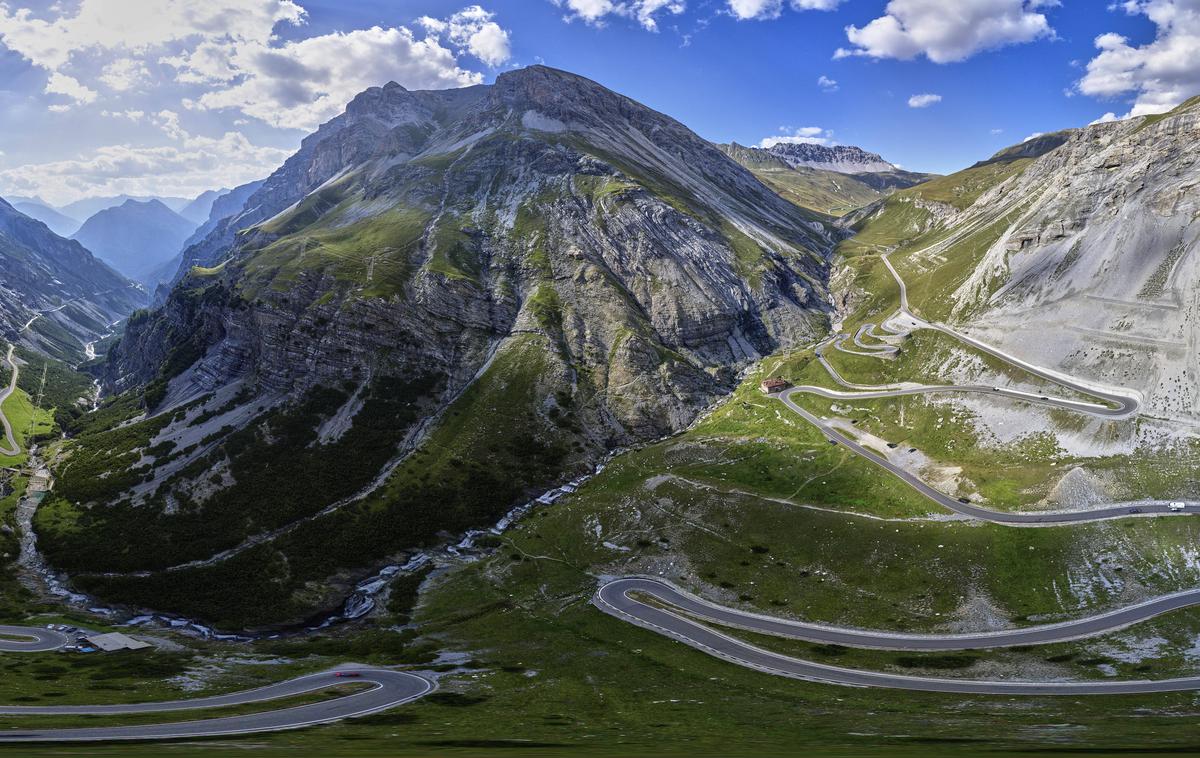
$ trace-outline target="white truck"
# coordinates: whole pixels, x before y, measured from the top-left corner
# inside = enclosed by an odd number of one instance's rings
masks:
[[[1173,501],[1168,504],[1168,510],[1172,512],[1181,512],[1185,510],[1186,506],[1185,502],[1177,501]]]

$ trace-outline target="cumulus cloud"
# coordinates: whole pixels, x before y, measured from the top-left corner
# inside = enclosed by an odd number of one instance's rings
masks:
[[[480,83],[483,75],[459,68],[454,53],[431,37],[418,40],[408,28],[375,28],[335,33],[269,46],[249,44],[218,51],[199,50],[197,55],[186,55],[165,61],[189,79],[206,83],[211,88],[198,98],[184,101],[187,108],[206,110],[233,109],[277,127],[311,129],[341,111],[347,101],[365,88],[395,79],[411,88],[448,88]]]
[[[153,146],[111,145],[98,148],[85,157],[18,166],[0,171],[0,185],[6,194],[40,195],[53,203],[67,202],[82,196],[122,194],[192,196],[211,188],[241,184],[269,175],[290,154],[289,150],[253,145],[242,133],[230,132],[214,138],[193,135],[180,127],[177,113],[165,112],[155,115],[155,119],[171,139],[170,144]]]
[[[150,73],[144,62],[128,58],[121,58],[105,66],[99,80],[115,91],[123,91],[132,89],[147,82],[150,77]]]
[[[71,99],[74,103],[85,104],[94,102],[97,98],[98,94],[73,77],[55,72],[49,78],[44,90],[47,94],[62,95]]]
[[[942,101],[942,96],[938,94],[928,93],[922,94],[914,94],[908,99],[907,103],[910,108],[918,109],[927,107]]]
[[[47,70],[56,71],[67,65],[74,55],[91,51],[118,50],[143,53],[169,43],[200,37],[267,43],[276,23],[300,24],[305,11],[291,0],[206,0],[200,3],[189,0],[81,0],[73,13],[67,12],[61,3],[50,7],[58,17],[47,21],[26,8],[11,9],[7,4],[0,4],[0,36],[6,46]]]
[[[1044,136],[1045,132],[1034,132],[1022,140],[1022,144],[1038,138]]]
[[[432,33],[440,35],[445,34],[456,48],[467,51],[472,55],[490,66],[498,66],[508,61],[511,57],[511,47],[509,33],[494,20],[495,14],[487,11],[477,4],[455,13],[447,19],[436,19],[425,16],[418,20],[419,24]]]
[[[686,11],[686,0],[549,0],[566,11],[565,17],[568,21],[579,20],[597,26],[603,25],[610,16],[634,19],[646,30],[657,31],[660,14],[678,15]]]
[[[846,34],[851,47],[837,49],[835,58],[854,56],[908,60],[924,55],[930,60],[939,63],[962,61],[982,51],[1053,36],[1054,32],[1044,14],[1038,9],[1058,4],[1058,0],[959,0],[949,3],[944,0],[890,0],[883,15],[860,27],[846,26]]]
[[[1087,64],[1086,73],[1077,85],[1080,93],[1096,97],[1133,96],[1133,103],[1126,117],[1166,112],[1200,90],[1200,3],[1195,0],[1126,0],[1115,6],[1130,15],[1143,15],[1156,26],[1154,41],[1138,46],[1131,45],[1126,37],[1115,33],[1102,34],[1094,40],[1099,53]]]
[[[1120,120],[1114,112],[1106,112],[1104,115],[1090,122],[1089,121],[1089,126],[1098,124],[1114,122]]]
[[[338,113],[361,90],[394,80],[409,88],[447,88],[482,82],[481,65],[500,66],[512,59],[510,34],[485,6],[464,1],[457,12],[410,26],[379,26],[306,35],[304,0],[19,0],[0,0],[0,48],[15,52],[45,74],[43,107],[52,114],[73,111],[73,127],[81,132],[55,160],[6,169],[0,180],[8,191],[42,187],[57,198],[105,193],[184,194],[264,176],[281,162],[291,150],[262,147],[234,130],[255,120],[280,129],[309,131]],[[87,134],[100,119],[127,119],[133,144],[113,145]],[[209,111],[195,134],[184,128],[189,111]],[[296,132],[276,137],[273,144],[288,145]],[[641,0],[647,13],[664,0]]]
[[[79,0],[78,5],[56,4],[45,14],[0,3],[0,42],[48,72],[47,93],[65,95],[78,105],[96,101],[96,92],[90,85],[100,83],[116,93],[141,87],[150,76],[152,66],[161,69],[172,84],[202,86],[209,91],[185,102],[187,107],[202,109],[233,109],[276,126],[309,130],[333,116],[359,91],[394,79],[409,88],[441,88],[482,82],[482,75],[461,66],[459,55],[470,55],[490,66],[499,66],[512,58],[509,34],[484,7],[472,4],[444,19],[427,19],[423,37],[404,27],[377,27],[285,40],[275,35],[278,25],[302,26],[307,12],[293,0],[141,0]]]
[[[780,134],[762,139],[757,146],[761,148],[769,148],[778,144],[807,144],[828,145],[832,144],[832,132],[816,126],[794,128],[790,127],[780,127]]]
[[[825,92],[834,92],[839,89],[839,85],[837,81],[822,74],[817,81],[818,87]]]
[[[140,122],[146,115],[144,111],[135,109],[127,109],[122,111],[113,111],[105,110],[101,112],[102,117],[117,118],[128,120],[135,123]]]
[[[740,20],[768,20],[777,18],[781,15],[784,5],[784,0],[726,0],[727,7],[729,14]],[[796,11],[809,10],[834,10],[845,0],[789,0],[788,5]]]

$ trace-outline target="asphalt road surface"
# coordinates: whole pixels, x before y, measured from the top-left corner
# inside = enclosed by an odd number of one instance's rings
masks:
[[[18,637],[18,640],[8,639],[0,639],[0,652],[49,652],[57,649],[67,644],[69,640],[65,634],[49,629],[34,627],[0,625],[0,636],[7,637]]]
[[[1121,629],[1172,611],[1200,604],[1200,589],[1182,591],[1079,620],[999,631],[942,635],[900,633],[831,626],[777,618],[723,607],[698,597],[663,580],[649,577],[628,577],[609,581],[597,592],[601,601],[617,608],[625,608],[633,601],[625,596],[629,593],[638,593],[652,597],[692,617],[720,625],[779,637],[858,648],[913,651],[959,651],[1053,643],[1085,638]]]
[[[432,691],[435,684],[419,675],[385,669],[348,665],[334,670],[300,677],[254,690],[202,698],[123,705],[37,706],[1,706],[0,715],[55,715],[62,716],[146,714],[222,707],[267,701],[322,691],[335,686],[363,682],[373,684],[370,689],[323,701],[278,710],[208,719],[145,725],[15,730],[0,732],[0,742],[51,742],[74,741],[150,740],[223,736],[289,730],[376,713],[414,700]],[[354,677],[336,677],[335,671],[356,673]]]
[[[8,384],[0,393],[0,424],[3,428],[4,438],[3,444],[0,444],[0,455],[11,456],[17,456],[21,454],[21,449],[15,438],[10,422],[3,412],[2,407],[15,390],[19,372],[18,367],[13,357],[15,347],[10,345],[5,359],[11,370],[10,380]]]
[[[805,680],[851,686],[888,688],[966,694],[1031,695],[1100,695],[1187,691],[1200,689],[1200,676],[1161,680],[1091,681],[995,681],[928,678],[842,668],[808,661],[765,650],[721,633],[677,613],[647,604],[629,596],[630,592],[642,592],[709,618],[719,615],[740,628],[760,630],[770,634],[779,629],[774,624],[784,623],[797,638],[809,639],[808,635],[843,633],[853,635],[866,635],[855,646],[873,638],[885,646],[896,639],[896,635],[858,630],[837,630],[833,628],[798,625],[718,607],[693,599],[661,582],[637,578],[623,578],[604,584],[593,598],[593,604],[605,613],[676,640],[716,657],[763,672]],[[1066,634],[1065,640],[1080,636],[1080,625],[1097,624],[1099,628],[1117,628],[1133,621],[1121,619],[1123,613],[1142,614],[1147,618],[1171,608],[1156,609],[1148,603],[1121,611],[1066,625],[1039,628],[1051,642],[1060,634]],[[941,638],[921,637],[933,644],[954,644],[955,635]],[[975,647],[991,647],[996,645],[986,641]],[[1197,602],[1198,591],[1190,602]]]
[[[892,474],[909,486],[942,507],[966,516],[999,524],[1015,526],[1049,526],[1105,520],[1137,515],[1183,515],[1200,512],[1200,508],[1194,503],[1188,503],[1183,511],[1171,511],[1167,501],[1148,501],[1131,504],[1109,505],[1087,510],[1076,511],[1032,512],[1027,513],[995,511],[950,496],[930,486],[913,473],[860,444],[850,437],[796,404],[791,398],[792,393],[812,391],[811,387],[797,387],[775,394],[788,408],[822,431],[829,440],[841,445]],[[894,396],[888,393],[910,394],[897,390],[878,394],[878,396]],[[860,396],[864,393],[850,393]]]

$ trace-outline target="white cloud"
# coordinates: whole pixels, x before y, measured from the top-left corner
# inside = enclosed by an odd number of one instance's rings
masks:
[[[1114,112],[1107,112],[1102,116],[1090,122],[1089,121],[1089,126],[1098,124],[1114,122],[1120,120]]]
[[[472,5],[443,20],[426,17],[419,18],[418,23],[431,33],[437,35],[446,35],[451,44],[461,50],[465,49],[472,55],[490,66],[498,66],[508,61],[511,57],[511,46],[509,33],[494,21],[495,15],[478,5]]]
[[[1045,132],[1036,132],[1031,134],[1022,140],[1022,144],[1038,138],[1044,136]]]
[[[1095,39],[1095,46],[1100,51],[1087,65],[1086,73],[1077,86],[1081,93],[1096,97],[1133,96],[1133,103],[1126,117],[1166,112],[1200,90],[1200,11],[1200,3],[1196,0],[1126,0],[1115,5],[1129,15],[1145,15],[1156,27],[1155,40],[1146,44],[1134,47],[1125,36],[1114,33],[1102,34]]]
[[[290,150],[252,145],[241,133],[228,132],[216,138],[193,135],[180,127],[177,114],[165,111],[155,117],[171,139],[170,144],[154,146],[111,145],[99,148],[86,157],[18,166],[0,171],[0,187],[4,194],[42,195],[51,203],[67,202],[82,196],[127,194],[191,196],[213,187],[237,185],[267,176],[290,154]]]
[[[780,14],[782,9],[782,0],[728,0],[729,12],[735,17],[742,20],[755,19],[760,20],[777,18]]]
[[[781,14],[784,4],[784,0],[726,0],[729,14],[740,20],[768,20],[778,18]],[[845,0],[789,0],[788,4],[795,11],[811,10],[834,10]]]
[[[73,77],[55,72],[49,77],[44,91],[49,94],[63,95],[70,98],[74,103],[81,104],[93,103],[97,98],[97,92],[87,87]]]
[[[119,118],[128,120],[135,123],[139,122],[146,116],[145,111],[133,109],[127,109],[122,111],[113,111],[105,110],[101,112],[101,116],[112,118]]]
[[[658,31],[658,16],[666,14],[678,15],[686,11],[686,0],[549,0],[557,6],[565,9],[567,13],[565,17],[568,21],[581,20],[589,24],[600,26],[611,16],[634,19],[644,28],[650,31]]]
[[[907,101],[908,107],[918,109],[927,107],[942,101],[942,96],[938,94],[928,93],[922,94],[913,94]]]
[[[828,145],[832,144],[832,132],[816,126],[794,128],[780,127],[781,134],[762,139],[757,146],[761,148],[769,148],[778,144],[807,144]]]
[[[994,128],[990,130],[990,134],[996,136],[994,135],[999,135],[1003,133],[1005,129],[999,128]]]
[[[860,56],[908,60],[923,55],[938,63],[962,61],[981,51],[1053,36],[1053,31],[1044,15],[1037,9],[1058,4],[1056,0],[955,0],[951,3],[944,0],[890,0],[883,15],[860,27],[850,25],[845,30],[852,47],[838,49],[834,58]]]
[[[834,92],[839,89],[839,85],[837,81],[824,75],[823,75],[818,78],[817,83],[819,88],[826,92]]]
[[[49,9],[58,16],[52,20],[41,19],[25,8],[13,10],[6,4],[0,5],[0,34],[6,46],[47,70],[55,71],[65,66],[78,53],[99,50],[121,50],[140,54],[168,43],[197,37],[266,43],[271,37],[275,23],[300,24],[304,17],[304,9],[290,0],[151,0],[80,0],[74,13],[69,13],[63,4],[56,3]]]
[[[167,61],[185,76],[206,81],[212,88],[198,99],[185,101],[185,107],[204,110],[233,109],[277,127],[309,130],[340,112],[344,106],[359,91],[394,79],[411,88],[449,88],[481,83],[482,75],[459,68],[454,53],[431,37],[419,40],[406,28],[372,29],[338,32],[268,47],[256,44],[238,46],[216,56],[208,52]]]
[[[105,66],[99,79],[111,89],[119,91],[124,91],[132,89],[147,82],[151,75],[144,62],[129,58],[121,58]]]
[[[59,3],[38,14],[0,2],[0,42],[49,73],[48,93],[66,95],[76,103],[94,103],[97,94],[90,85],[97,82],[117,92],[140,88],[156,66],[175,86],[201,85],[209,91],[184,103],[188,107],[204,109],[234,109],[274,126],[309,130],[336,114],[353,96],[365,88],[395,80],[409,88],[443,88],[479,83],[483,75],[460,66],[458,56],[467,53],[494,67],[511,58],[510,37],[489,12],[474,4],[437,23],[438,29],[419,39],[408,27],[375,27],[282,41],[275,33],[278,24],[302,26],[307,12],[293,0],[113,0],[78,0],[78,5]]]

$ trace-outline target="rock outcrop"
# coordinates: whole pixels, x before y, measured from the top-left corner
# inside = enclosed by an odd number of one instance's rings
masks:
[[[447,376],[450,396],[475,375],[497,343],[519,333],[545,333],[558,347],[564,361],[609,398],[600,418],[616,439],[627,441],[676,430],[733,383],[737,368],[769,352],[810,339],[824,328],[826,267],[833,240],[827,232],[683,125],[587,80],[542,66],[502,75],[494,86],[437,92],[408,92],[394,83],[362,93],[336,118],[305,140],[300,150],[247,199],[240,214],[222,222],[184,254],[193,268],[153,317],[131,324],[112,360],[108,382],[113,391],[153,380],[180,335],[205,335],[203,359],[189,377],[207,390],[246,375],[263,390],[296,393],[316,384],[341,381],[363,372],[406,375],[432,369]]]

